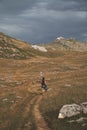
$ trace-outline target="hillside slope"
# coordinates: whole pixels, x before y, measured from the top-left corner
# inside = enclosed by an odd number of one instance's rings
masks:
[[[30,50],[30,44],[27,44],[27,43],[20,40],[18,40],[4,34],[5,33],[0,33],[0,57],[4,58],[8,58],[21,59],[29,58],[29,57],[33,56],[33,53],[30,52],[31,48]]]

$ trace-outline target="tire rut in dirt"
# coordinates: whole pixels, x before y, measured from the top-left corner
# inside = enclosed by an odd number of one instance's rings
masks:
[[[35,96],[30,102],[28,105],[28,111],[25,115],[23,112],[24,117],[21,123],[21,125],[19,129],[17,130],[22,130],[20,129],[24,130],[28,129],[29,130],[36,130],[36,126],[33,114],[33,111],[32,111],[34,107],[35,101],[36,103],[37,96]],[[27,108],[26,107],[26,109],[27,109]]]
[[[41,113],[39,110],[39,104],[42,98],[42,96],[38,96],[34,106],[33,114],[34,114],[35,121],[37,128],[37,130],[50,130],[50,128],[48,126]]]
[[[30,96],[28,97],[25,98],[25,99],[19,107],[15,110],[14,109],[15,116],[11,117],[12,118],[8,121],[10,122],[8,126],[2,129],[5,130],[19,130],[24,122],[25,122],[26,118],[28,118],[30,109],[31,109],[30,106],[31,108],[31,104],[33,104],[34,100],[33,102],[34,98],[33,96],[30,100]]]

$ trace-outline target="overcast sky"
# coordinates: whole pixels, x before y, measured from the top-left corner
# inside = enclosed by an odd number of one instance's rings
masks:
[[[0,0],[0,32],[2,32],[6,33],[6,34],[14,37],[15,38],[19,39],[32,43],[36,44],[37,43],[47,43],[52,41],[58,37],[63,36],[61,37],[70,38],[74,38],[83,41],[87,41],[87,0]]]

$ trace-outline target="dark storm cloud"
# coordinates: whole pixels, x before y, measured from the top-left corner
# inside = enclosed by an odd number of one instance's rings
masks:
[[[33,5],[34,7],[37,2],[37,0],[1,0],[0,3],[0,14],[3,13],[4,14],[13,15],[21,13],[22,11],[27,9],[27,8],[31,9],[33,7]]]
[[[87,23],[87,1],[85,0],[0,0],[0,31],[4,32],[17,38],[19,38],[26,41],[34,43],[38,43],[49,42],[55,39],[56,37],[60,36],[69,37],[67,38],[73,37],[82,40],[87,40],[87,27],[86,29]]]
[[[87,11],[87,0],[52,0],[48,2],[48,7],[46,8],[50,9],[57,10],[59,11],[60,10],[61,11],[74,10]]]

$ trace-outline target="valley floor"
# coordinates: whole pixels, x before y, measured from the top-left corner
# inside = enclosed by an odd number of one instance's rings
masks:
[[[85,52],[65,52],[65,55],[60,55],[62,56],[52,58],[38,57],[25,60],[20,60],[4,59],[0,59],[0,130],[45,130],[43,129],[50,130],[74,130],[78,129],[81,130],[85,130],[86,127],[87,129],[87,123],[86,125],[82,127],[81,124],[72,124],[68,125],[64,122],[60,122],[57,117],[58,115],[59,110],[62,105],[75,102],[78,103],[82,102],[87,101],[87,53]],[[46,93],[45,92],[43,96],[41,93],[41,86],[39,81],[40,79],[40,72],[44,72],[43,73],[46,78],[48,87],[52,89]],[[71,129],[70,125],[72,126],[72,128]]]

